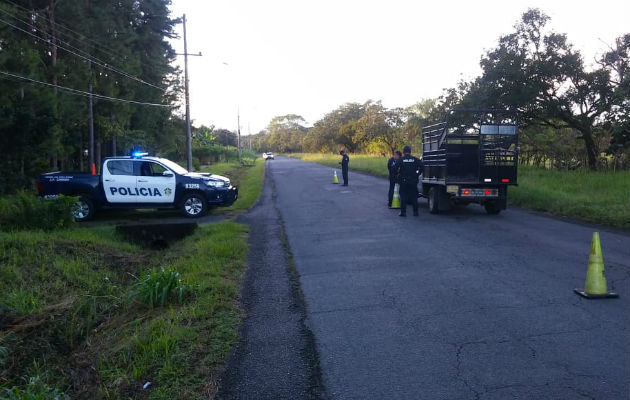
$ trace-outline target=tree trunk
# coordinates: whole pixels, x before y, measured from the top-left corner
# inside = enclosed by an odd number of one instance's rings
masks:
[[[100,173],[99,169],[101,165],[102,156],[101,149],[101,142],[100,140],[96,140],[96,145],[95,143],[96,149],[95,148],[96,158],[95,162],[97,171],[97,173]]]
[[[585,144],[587,158],[589,169],[593,171],[597,170],[598,164],[598,154],[597,147],[593,138],[592,132],[592,128],[590,126],[580,130],[583,139]]]

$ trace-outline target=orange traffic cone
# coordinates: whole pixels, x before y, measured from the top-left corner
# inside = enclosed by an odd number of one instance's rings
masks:
[[[584,289],[573,289],[576,293],[588,299],[609,298],[614,298],[619,297],[617,293],[608,291],[606,279],[599,235],[599,232],[594,232],[592,242],[587,272],[585,285]]]

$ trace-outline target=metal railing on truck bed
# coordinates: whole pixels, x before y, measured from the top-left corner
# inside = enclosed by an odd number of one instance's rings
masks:
[[[518,158],[518,133],[516,113],[504,110],[455,109],[447,112],[444,122],[424,127],[422,136],[424,169],[423,174],[423,182],[444,184],[485,183],[516,184],[516,174]]]

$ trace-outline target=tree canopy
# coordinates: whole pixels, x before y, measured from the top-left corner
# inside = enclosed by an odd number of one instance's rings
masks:
[[[581,54],[570,42],[566,35],[553,31],[550,27],[550,18],[538,9],[528,9],[514,26],[514,31],[499,38],[496,46],[483,54],[480,61],[482,75],[472,80],[459,82],[436,99],[424,99],[409,107],[388,109],[379,101],[370,100],[364,103],[347,103],[326,114],[309,128],[284,127],[293,134],[281,136],[270,128],[276,124],[274,117],[269,128],[251,139],[257,150],[325,152],[335,152],[342,148],[352,152],[388,153],[405,144],[418,145],[422,127],[440,121],[448,109],[460,107],[509,109],[517,111],[521,128],[521,160],[535,164],[569,168],[583,165],[593,169],[610,164],[628,168],[630,153],[630,33],[620,36],[593,66],[587,65]]]
[[[91,86],[93,94],[93,119],[96,159],[119,152],[127,152],[132,145],[140,145],[150,150],[181,150],[182,144],[179,117],[172,112],[180,91],[179,71],[173,67],[175,53],[168,40],[176,36],[172,27],[180,21],[170,17],[169,0],[86,0],[70,1],[48,0],[13,0],[0,3],[0,131],[0,192],[16,187],[28,186],[29,179],[46,170],[87,170],[88,128],[88,93]]]

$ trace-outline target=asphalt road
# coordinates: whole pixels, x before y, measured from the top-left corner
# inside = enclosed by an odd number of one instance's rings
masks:
[[[305,300],[308,325],[313,332],[327,398],[339,399],[628,399],[630,395],[630,335],[629,278],[630,242],[627,234],[600,230],[608,283],[620,293],[620,299],[589,301],[576,296],[572,289],[583,286],[593,228],[518,209],[510,209],[497,216],[487,216],[481,207],[474,205],[443,215],[429,215],[425,201],[421,199],[420,216],[403,219],[386,207],[386,180],[350,172],[350,187],[332,185],[332,168],[280,157],[268,163],[267,173],[275,185],[275,205],[281,214]]]
[[[275,189],[271,176],[267,174],[261,197],[253,209],[238,220],[249,225],[249,267],[241,289],[241,301],[245,314],[240,330],[240,338],[222,374],[217,398],[223,400],[270,400],[317,399],[321,397],[321,384],[312,334],[305,324],[305,309],[296,276],[291,267],[282,224],[275,200]]]

